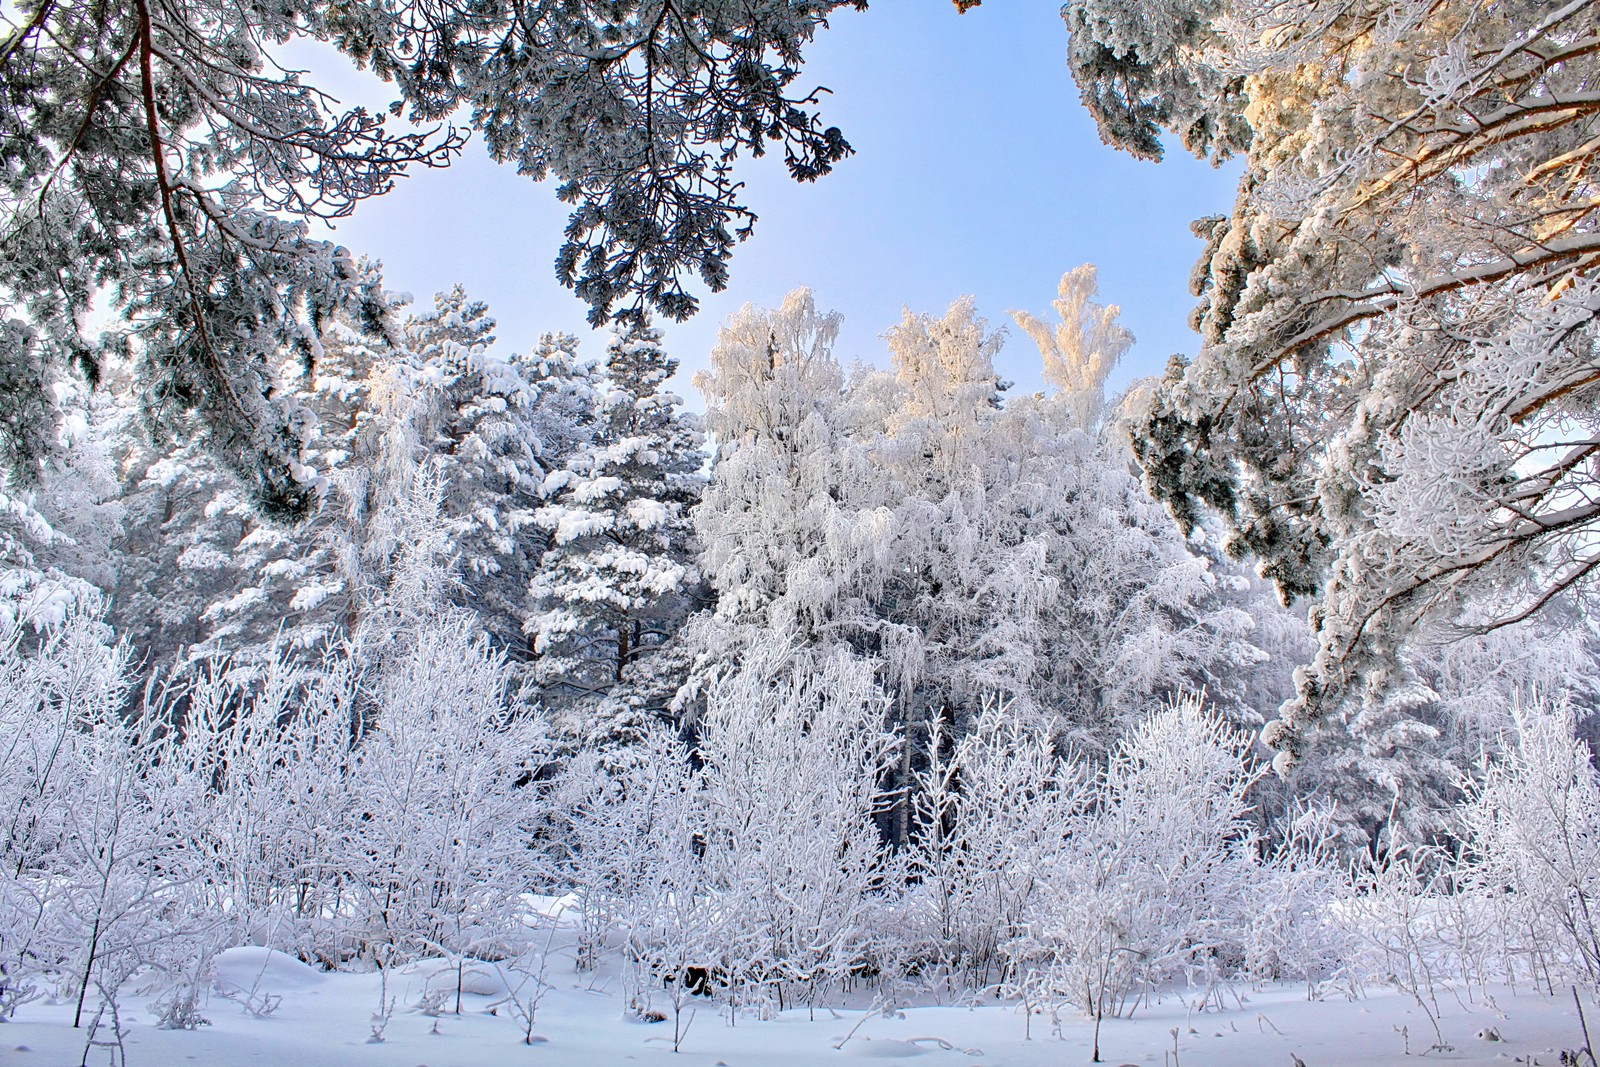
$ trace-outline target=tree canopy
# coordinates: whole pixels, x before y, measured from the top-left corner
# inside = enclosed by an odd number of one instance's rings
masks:
[[[1587,596],[1598,567],[1597,433],[1600,206],[1594,181],[1600,15],[1590,3],[1407,2],[1259,4],[1249,0],[1197,6],[1186,19],[1118,20],[1119,6],[1085,0],[1068,5],[1075,73],[1108,141],[1143,155],[1158,155],[1157,133],[1171,130],[1202,156],[1243,152],[1246,164],[1233,214],[1195,223],[1208,248],[1192,278],[1201,348],[1193,361],[1175,360],[1135,436],[1149,485],[1190,528],[1209,507],[1227,517],[1236,553],[1253,553],[1287,598],[1315,594],[1319,651],[1270,737],[1291,764],[1338,700],[1363,683],[1381,690],[1397,679],[1395,649],[1416,627],[1431,620],[1476,633],[1522,620],[1561,596]]]
[[[0,391],[8,417],[0,421],[0,461],[26,482],[60,437],[51,384],[70,366],[94,379],[109,355],[134,356],[144,419],[161,434],[202,434],[270,512],[303,515],[321,482],[303,459],[309,417],[276,383],[275,363],[285,349],[314,362],[324,325],[337,316],[393,341],[378,278],[343,248],[309,237],[308,221],[342,218],[414,167],[447,165],[468,136],[457,116],[482,135],[492,155],[535,180],[553,176],[573,212],[556,263],[557,277],[591,305],[590,320],[692,315],[691,275],[715,291],[725,287],[730,250],[755,222],[729,169],[736,156],[780,147],[792,176],[806,181],[824,174],[851,150],[838,129],[820,122],[816,91],[794,91],[804,46],[835,8],[863,0],[614,0],[595,5],[553,0],[440,5],[412,0],[371,0],[346,4],[143,0],[124,6],[39,0],[22,6],[0,46],[0,136],[6,157],[0,184]],[[418,125],[402,133],[365,109],[342,110],[302,72],[281,67],[274,50],[297,37],[326,41],[395,86],[390,111]]]

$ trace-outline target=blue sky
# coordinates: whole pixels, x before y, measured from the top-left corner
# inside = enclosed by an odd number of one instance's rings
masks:
[[[959,295],[972,294],[993,325],[1008,324],[1007,310],[1018,306],[1045,315],[1061,272],[1086,261],[1099,265],[1102,300],[1119,304],[1138,341],[1112,384],[1159,371],[1172,352],[1194,350],[1186,280],[1201,245],[1187,231],[1190,219],[1230,209],[1238,172],[1197,162],[1178,150],[1157,166],[1103,146],[1065,68],[1067,34],[1052,0],[993,0],[963,16],[946,0],[875,0],[868,12],[840,11],[809,48],[801,83],[831,88],[824,120],[841,127],[857,152],[816,184],[800,185],[788,179],[780,157],[741,161],[750,206],[761,216],[753,237],[734,252],[729,289],[706,297],[695,320],[667,327],[667,344],[683,365],[681,390],[694,408],[701,405],[687,379],[705,362],[721,320],[744,303],[773,306],[795,286],[810,285],[821,307],[843,312],[844,328],[836,353],[845,361],[887,362],[881,334],[899,320],[902,306],[937,313]],[[384,261],[388,283],[427,303],[429,294],[459,281],[494,310],[501,342],[523,349],[548,329],[588,335],[582,304],[553,280],[552,264],[567,214],[548,183],[537,185],[492,162],[475,146],[449,170],[417,173],[340,225],[337,240]],[[1000,369],[1023,391],[1039,387],[1036,350],[1013,326]],[[317,79],[351,103],[386,103],[384,92],[333,66],[317,61]],[[603,341],[584,342],[598,356]]]

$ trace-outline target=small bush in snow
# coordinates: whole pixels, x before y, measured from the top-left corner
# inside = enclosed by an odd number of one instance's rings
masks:
[[[1162,983],[1182,975],[1207,980],[1241,966],[1244,909],[1250,883],[1259,871],[1246,794],[1259,773],[1245,766],[1248,738],[1229,728],[1196,697],[1185,697],[1132,730],[1088,790],[1087,803],[1069,822],[1066,844],[1049,868],[1047,902],[1040,935],[1014,941],[1019,986],[1036,998],[1069,1004],[1096,1020],[1120,1014]]]
[[[1496,907],[1511,953],[1546,984],[1571,980],[1600,986],[1600,779],[1587,746],[1574,737],[1574,712],[1568,704],[1538,699],[1514,709],[1515,740],[1501,760],[1488,767],[1482,781],[1467,785],[1467,796],[1460,809],[1465,847],[1460,879],[1464,889],[1477,891]]]

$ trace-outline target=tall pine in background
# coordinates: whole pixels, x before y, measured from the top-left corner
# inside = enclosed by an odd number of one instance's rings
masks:
[[[590,709],[566,724],[570,732],[589,738],[629,735],[669,702],[678,685],[674,637],[688,615],[697,580],[689,508],[697,501],[702,483],[701,434],[694,418],[681,411],[681,399],[665,388],[678,363],[661,348],[659,331],[645,325],[620,331],[608,348],[605,378],[596,399],[593,440],[543,481],[544,504],[534,518],[550,534],[550,545],[529,588],[536,609],[526,625],[538,656],[536,675],[545,686],[547,703],[570,710],[581,703]]]

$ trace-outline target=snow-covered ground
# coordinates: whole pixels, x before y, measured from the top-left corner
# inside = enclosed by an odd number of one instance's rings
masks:
[[[202,1010],[210,1024],[191,1032],[157,1029],[148,996],[126,995],[121,1004],[127,1067],[227,1067],[256,1064],[292,1067],[556,1067],[599,1067],[630,1062],[737,1067],[798,1067],[843,1059],[918,1058],[929,1065],[1049,1067],[1090,1062],[1092,1025],[1077,1018],[1063,1018],[1058,1037],[1048,1016],[1034,1015],[1029,1039],[1023,1014],[1013,1005],[923,1006],[888,1015],[879,1010],[790,1010],[767,1022],[741,1016],[733,1026],[710,1000],[697,1005],[680,1054],[672,1054],[672,1021],[643,1023],[626,1020],[616,977],[574,973],[566,956],[551,959],[549,978],[554,987],[540,1003],[531,1048],[517,1020],[488,1011],[505,993],[492,966],[470,975],[461,1015],[430,1016],[417,1009],[429,987],[456,983],[425,964],[390,973],[388,991],[396,1006],[379,1043],[370,1041],[381,988],[379,974],[321,973],[287,956],[242,947],[219,956],[212,990]],[[1193,1067],[1289,1067],[1296,1055],[1309,1067],[1417,1064],[1421,1059],[1459,1064],[1558,1064],[1561,1049],[1581,1045],[1581,1032],[1571,995],[1551,999],[1525,991],[1497,990],[1490,1004],[1441,996],[1443,1034],[1453,1049],[1428,1051],[1434,1036],[1424,1013],[1407,996],[1379,989],[1360,999],[1306,1000],[1304,987],[1285,985],[1230,993],[1226,1010],[1191,1013],[1175,994],[1129,1019],[1105,1020],[1100,1038],[1104,1063]],[[71,1029],[72,1004],[34,1002],[0,1028],[0,1062],[10,1067],[64,1067],[81,1063],[86,1031]],[[271,1016],[258,1017],[223,995],[230,988],[281,997]],[[111,1050],[95,1048],[89,1064],[108,1063]]]

